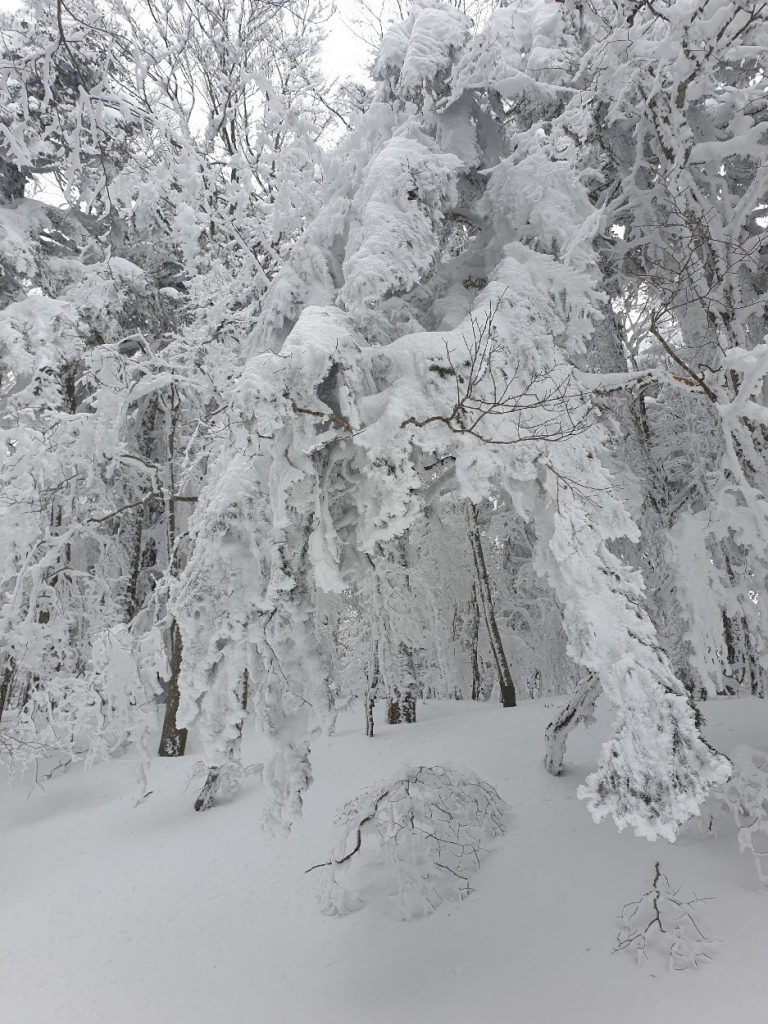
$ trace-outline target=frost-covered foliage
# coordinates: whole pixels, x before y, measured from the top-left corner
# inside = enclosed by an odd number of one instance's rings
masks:
[[[585,21],[600,39],[585,54],[580,73],[584,87],[580,126],[573,122],[602,177],[592,185],[596,202],[609,204],[616,235],[602,244],[607,293],[626,315],[625,347],[632,371],[653,369],[653,379],[627,375],[623,387],[638,388],[633,402],[643,451],[644,507],[639,516],[643,530],[656,620],[669,646],[682,652],[676,663],[691,687],[714,693],[764,690],[765,640],[757,596],[765,589],[765,471],[761,355],[767,329],[765,240],[766,144],[762,51],[767,27],[764,9],[712,0],[696,5],[681,0],[653,10],[630,4],[592,8]]]
[[[578,80],[580,49],[588,48],[571,10],[497,10],[471,39],[471,25],[448,4],[417,3],[409,17],[384,38],[376,99],[337,153],[320,211],[268,292],[232,410],[243,427],[244,450],[261,507],[271,510],[271,523],[237,522],[261,560],[279,555],[279,567],[239,596],[254,624],[254,686],[281,695],[281,729],[294,750],[299,727],[304,747],[321,720],[304,708],[295,716],[288,706],[329,675],[336,645],[317,627],[324,594],[349,595],[356,611],[335,622],[358,625],[368,613],[385,636],[370,644],[365,692],[375,691],[385,663],[410,676],[415,661],[400,652],[396,620],[382,614],[395,547],[456,503],[499,503],[528,547],[525,561],[553,606],[549,628],[564,654],[565,684],[581,667],[594,675],[617,710],[616,731],[582,792],[597,819],[607,816],[645,836],[670,838],[728,772],[728,764],[702,740],[684,683],[676,676],[648,609],[641,574],[624,553],[641,538],[612,464],[610,422],[602,423],[583,368],[603,369],[605,357],[594,341],[610,331],[603,249],[611,226],[594,193],[589,135],[597,118]],[[473,541],[477,592],[505,705],[516,701],[486,557]],[[243,651],[216,627],[202,641],[183,578],[175,608],[183,634],[214,649],[225,680]],[[199,504],[193,528],[206,536],[186,574],[197,573],[228,531],[208,532],[206,504]],[[236,710],[205,725],[214,766],[240,716]],[[203,661],[182,670],[190,694],[210,690]],[[279,646],[260,639],[279,620],[291,638],[284,665]],[[294,783],[279,768],[272,776],[281,799],[291,800]],[[551,66],[543,54],[564,48],[573,55]],[[486,540],[503,547],[503,531],[494,524]],[[238,493],[231,493],[229,518],[237,518]],[[229,706],[209,692],[211,706]],[[274,736],[272,717],[261,723]]]
[[[0,356],[2,528],[0,613],[4,734],[29,751],[53,748],[87,756],[146,744],[158,697],[166,698],[161,753],[182,754],[188,728],[199,729],[208,773],[200,807],[240,773],[241,734],[253,721],[261,737],[269,821],[286,829],[299,813],[312,777],[311,744],[319,729],[332,730],[337,706],[362,700],[370,736],[376,702],[386,701],[388,722],[414,725],[418,701],[431,697],[497,699],[508,709],[528,695],[567,694],[569,703],[548,730],[547,767],[560,771],[569,730],[588,720],[600,692],[615,709],[615,727],[581,793],[596,818],[670,841],[731,769],[702,737],[695,701],[712,694],[763,693],[767,646],[761,609],[767,580],[766,338],[764,11],[721,0],[665,0],[659,5],[416,1],[382,32],[371,92],[330,88],[318,65],[326,5],[297,0],[279,4],[181,2],[58,5],[51,0],[4,21],[0,124]]]
[[[405,920],[431,913],[447,900],[463,899],[472,892],[470,882],[492,845],[506,830],[507,806],[492,786],[472,774],[438,766],[421,766],[407,769],[386,783],[372,788],[344,806],[336,817],[338,840],[329,862],[315,867],[322,872],[318,885],[321,908],[327,914],[347,914],[374,900],[385,900],[393,914]]]
[[[4,17],[0,42],[0,268],[0,646],[2,750],[20,770],[46,756],[94,759],[129,750],[146,758],[160,698],[167,704],[160,753],[182,754],[187,734],[175,724],[183,641],[166,602],[168,587],[185,561],[186,520],[226,428],[228,396],[246,324],[313,206],[321,175],[318,144],[335,118],[321,102],[323,84],[317,68],[321,9],[301,3],[271,8],[246,0],[241,4],[103,5],[85,0],[66,5],[44,2]]]

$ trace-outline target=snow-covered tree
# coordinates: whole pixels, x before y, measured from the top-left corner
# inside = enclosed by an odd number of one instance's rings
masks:
[[[676,663],[692,689],[722,694],[740,688],[762,693],[766,645],[757,596],[764,590],[764,490],[762,350],[766,332],[765,263],[766,132],[761,47],[766,31],[766,12],[759,6],[712,2],[701,4],[670,2],[651,9],[632,4],[594,7],[583,15],[598,39],[585,54],[580,69],[582,122],[578,131],[600,174],[592,184],[594,201],[607,209],[613,231],[601,244],[606,293],[627,320],[623,344],[629,365],[601,368],[627,371],[625,384],[633,393],[638,474],[644,494],[639,516],[654,617],[669,648],[680,652]]]
[[[268,291],[254,338],[255,354],[243,373],[234,403],[241,451],[222,460],[220,484],[195,513],[196,546],[174,602],[183,635],[201,652],[183,669],[185,722],[202,715],[211,767],[219,769],[243,718],[235,684],[246,661],[261,727],[278,744],[269,773],[279,804],[296,809],[309,776],[308,746],[327,709],[328,665],[313,613],[320,594],[360,586],[380,551],[420,523],[428,509],[449,497],[475,501],[501,493],[533,534],[533,564],[556,596],[570,660],[596,676],[617,710],[615,732],[582,792],[597,819],[609,815],[643,835],[673,837],[678,825],[697,810],[712,784],[726,779],[729,765],[702,740],[684,684],[675,676],[646,609],[640,573],[621,558],[618,543],[639,536],[608,466],[608,433],[580,376],[581,362],[607,316],[597,240],[610,229],[585,184],[581,149],[570,125],[569,86],[579,62],[544,64],[533,7],[521,32],[517,9],[497,10],[474,38],[471,20],[451,6],[421,0],[404,23],[387,32],[375,68],[379,96],[337,153],[321,211]],[[249,551],[252,585],[234,589],[225,573],[211,598],[200,586],[216,549]],[[233,599],[246,632],[238,639],[199,608]],[[573,12],[548,14],[548,51],[560,48],[560,37],[576,37]],[[258,516],[242,514],[244,500],[259,508]]]
[[[3,532],[2,601],[3,706],[15,714],[4,744],[22,762],[62,748],[74,756],[122,750],[153,727],[156,696],[163,691],[167,702],[160,753],[183,753],[186,732],[175,725],[182,638],[166,603],[167,587],[185,561],[185,523],[226,425],[227,396],[250,320],[266,286],[310,213],[321,174],[318,142],[336,115],[325,108],[317,66],[320,12],[305,4],[265,5],[168,5],[164,15],[153,5],[149,21],[131,8],[43,3],[6,18],[3,31],[2,90],[3,158],[1,359]]]

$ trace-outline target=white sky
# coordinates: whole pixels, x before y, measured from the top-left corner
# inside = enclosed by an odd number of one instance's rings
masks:
[[[354,19],[359,0],[336,0],[337,11],[333,18],[325,49],[325,62],[327,71],[332,77],[364,79],[368,77],[364,68],[369,56],[365,46],[348,27],[349,22]]]
[[[365,46],[346,25],[354,18],[359,5],[358,0],[336,0],[337,12],[333,17],[325,49],[325,63],[328,74],[334,78],[352,77],[358,79],[367,79],[365,65],[368,57]],[[20,6],[20,0],[0,0],[0,11],[10,11]]]

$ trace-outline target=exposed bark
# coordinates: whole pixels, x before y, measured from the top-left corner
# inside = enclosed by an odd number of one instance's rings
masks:
[[[402,641],[399,646],[400,664],[404,667],[400,674],[402,682],[393,688],[389,696],[387,719],[388,724],[412,724],[416,722],[416,678],[413,651]]]
[[[412,724],[416,722],[416,697],[411,687],[404,690],[395,689],[389,699],[387,713],[387,724]]]
[[[477,591],[482,606],[492,652],[497,671],[502,705],[506,707],[516,707],[515,688],[499,631],[494,609],[490,581],[483,551],[478,523],[476,506],[469,502],[467,509],[470,542],[475,567]]]
[[[368,684],[365,691],[364,700],[366,731],[366,737],[374,737],[374,727],[373,710],[380,679],[380,666],[378,646],[378,641],[374,639],[369,666]]]
[[[184,756],[188,730],[177,728],[176,719],[180,698],[180,680],[183,652],[181,633],[175,619],[171,622],[170,635],[171,657],[171,676],[168,686],[163,726],[159,750],[159,756]],[[167,459],[168,489],[166,497],[167,533],[168,555],[173,575],[177,574],[178,568],[175,548],[176,528],[175,476],[174,469],[175,443],[175,431],[178,412],[178,396],[173,388],[170,403],[166,410],[168,422],[167,441]]]
[[[407,724],[412,724],[416,722],[416,696],[411,688],[403,695],[402,702],[402,721]]]
[[[471,691],[471,700],[479,700],[481,696],[481,679],[479,649],[479,637],[480,615],[476,583],[473,583],[470,601],[470,653],[472,678]]]
[[[217,767],[209,770],[203,787],[195,802],[194,807],[195,811],[201,811],[208,810],[214,803],[220,787],[221,777],[221,768]]]
[[[557,776],[561,770],[569,734],[579,723],[590,724],[594,721],[593,714],[596,702],[601,690],[600,683],[596,675],[590,673],[578,683],[574,693],[555,718],[547,727],[545,734],[546,751],[544,760],[547,771]]]
[[[176,723],[176,719],[180,698],[179,682],[182,662],[182,644],[181,633],[175,620],[173,620],[170,631],[171,649],[171,676],[169,680],[163,725],[158,754],[162,756],[184,756],[187,738],[187,729],[178,729]]]
[[[124,519],[125,540],[126,546],[130,551],[130,571],[128,575],[125,597],[125,623],[131,623],[139,610],[139,588],[145,529],[148,514],[150,514],[149,503],[143,501],[138,507],[128,511]],[[148,462],[152,462],[152,444],[155,431],[155,420],[158,409],[157,397],[153,395],[144,400],[144,407],[139,418],[139,426],[136,447],[142,458]]]
[[[416,670],[413,650],[406,641],[400,641],[397,647],[397,655],[392,660],[398,675],[398,682],[390,689],[387,718],[388,724],[413,724],[416,720]],[[395,548],[395,559],[406,572],[404,577],[406,589],[410,592],[410,581],[408,573],[409,561],[405,542],[402,538],[397,541]],[[390,626],[390,638],[393,631]]]
[[[8,658],[5,663],[2,674],[2,678],[0,682],[0,720],[2,720],[2,716],[5,709],[9,702],[11,687],[15,671],[15,666],[12,659]]]
[[[391,725],[396,724],[400,724],[403,720],[400,702],[401,695],[399,690],[395,689],[389,699],[387,711],[387,723]]]

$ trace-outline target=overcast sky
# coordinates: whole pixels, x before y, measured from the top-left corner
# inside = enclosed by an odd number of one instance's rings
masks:
[[[364,68],[367,58],[366,48],[346,25],[354,18],[358,0],[336,0],[337,12],[333,17],[326,47],[325,61],[328,73],[335,78],[351,77],[359,79],[368,77]],[[0,0],[0,11],[12,10],[19,6],[19,0]]]
[[[334,77],[352,77],[358,79],[368,77],[364,67],[368,58],[368,54],[365,46],[347,26],[354,17],[357,0],[336,0],[337,12],[333,17],[331,30],[326,43],[325,55],[328,72]]]

